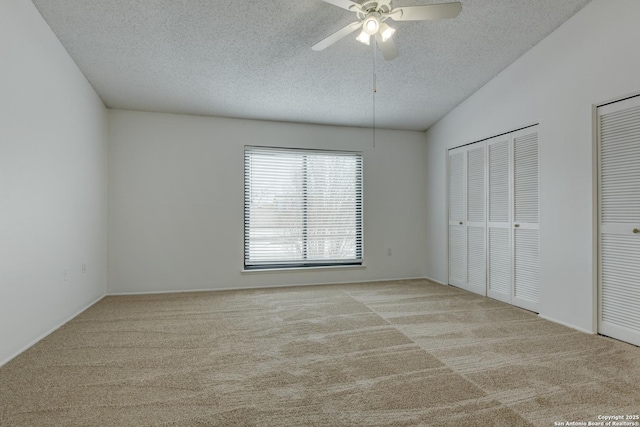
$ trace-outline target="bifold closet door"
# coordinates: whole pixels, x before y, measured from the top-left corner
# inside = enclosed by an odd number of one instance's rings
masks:
[[[461,147],[449,151],[448,156],[448,201],[449,223],[448,227],[449,243],[449,252],[448,256],[449,272],[449,284],[461,287],[465,286],[467,279],[467,257],[466,244],[467,240],[465,223],[466,215],[466,147]]]
[[[598,108],[599,146],[599,318],[598,327],[599,333],[623,340],[640,346],[640,96],[604,106]]]
[[[487,259],[487,296],[508,303],[512,303],[512,288],[511,222],[512,178],[510,139],[509,134],[489,139],[487,143],[488,184]]]
[[[449,270],[449,283],[466,290],[486,296],[486,285],[485,202],[486,198],[485,183],[485,143],[477,143],[471,145],[457,148],[449,151]]]
[[[485,219],[486,192],[485,187],[485,143],[481,142],[467,146],[466,157],[467,166],[466,171],[466,193],[467,207],[466,211],[467,263],[467,281],[464,288],[477,294],[486,295],[486,251],[485,236],[486,232]]]
[[[538,200],[539,196],[538,173],[538,135],[537,126],[512,133],[513,145],[513,162],[514,168],[513,177],[513,255],[514,267],[513,280],[514,286],[512,303],[526,309],[539,312],[539,218]]]
[[[449,283],[464,289],[537,312],[539,303],[539,231],[538,208],[538,130],[535,126],[449,151]]]
[[[488,275],[487,296],[537,312],[539,304],[539,232],[538,209],[538,134],[537,125],[518,131],[493,138],[487,141],[488,189],[488,211],[487,234]]]

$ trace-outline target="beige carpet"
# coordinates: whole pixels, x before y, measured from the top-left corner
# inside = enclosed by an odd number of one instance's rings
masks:
[[[422,280],[257,290],[107,297],[0,369],[0,426],[136,426],[140,425],[377,426],[553,426],[555,421],[598,421],[598,415],[640,414],[640,348],[613,340],[584,334],[538,318],[535,314],[496,301]]]

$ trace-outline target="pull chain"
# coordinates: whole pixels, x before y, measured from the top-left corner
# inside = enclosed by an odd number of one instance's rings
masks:
[[[376,146],[376,97],[377,89],[376,66],[376,53],[377,41],[375,37],[373,37],[374,39],[372,53],[373,51],[373,62],[372,60],[373,68],[373,75],[372,80],[373,92],[372,96],[373,96],[372,103],[373,109],[372,107],[373,113],[372,122],[373,144],[373,148],[377,147]]]

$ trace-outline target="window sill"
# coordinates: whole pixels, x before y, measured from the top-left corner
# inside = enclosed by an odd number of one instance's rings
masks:
[[[364,263],[360,265],[328,266],[297,267],[285,268],[276,268],[254,269],[247,270],[245,269],[241,270],[241,274],[249,274],[272,273],[301,272],[311,271],[334,270],[361,269],[365,269],[366,265]]]

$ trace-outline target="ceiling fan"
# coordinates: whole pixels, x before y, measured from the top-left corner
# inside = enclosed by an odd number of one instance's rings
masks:
[[[393,7],[390,0],[365,0],[362,4],[347,0],[322,0],[328,3],[356,13],[358,20],[349,24],[311,47],[316,51],[322,50],[357,30],[362,29],[356,40],[369,46],[371,37],[375,37],[377,43],[385,60],[392,60],[398,56],[398,51],[391,37],[395,33],[394,29],[384,22],[389,18],[395,21],[413,21],[455,18],[460,12],[462,7],[460,2],[415,6]]]

